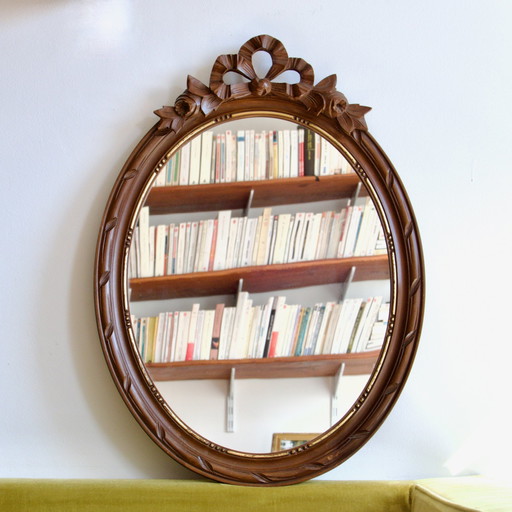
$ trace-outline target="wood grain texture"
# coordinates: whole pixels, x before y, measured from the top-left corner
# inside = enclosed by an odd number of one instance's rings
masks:
[[[312,356],[265,358],[259,359],[204,361],[188,361],[168,363],[150,363],[146,365],[154,381],[177,380],[189,380],[220,379],[229,380],[231,369],[236,368],[236,379],[297,378],[335,376],[339,370],[341,364],[345,362],[344,375],[367,375],[371,374],[379,355],[380,351],[376,351],[348,354],[335,354]]]
[[[150,191],[145,203],[150,209],[150,214],[161,214],[203,211],[216,211],[224,209],[236,210],[245,208],[251,190],[255,190],[252,207],[263,207],[330,200],[351,197],[355,191],[356,187],[360,180],[358,174],[344,174],[346,175],[323,176],[316,179],[312,176],[308,176],[296,178],[285,178],[272,180],[228,183],[224,184],[208,184],[185,186],[165,186],[153,187]],[[363,188],[360,196],[367,195],[367,191]]]
[[[199,272],[148,278],[135,278],[130,280],[130,301],[136,301],[232,294],[236,294],[239,280],[243,278],[244,290],[253,293],[282,290],[334,283],[343,283],[347,278],[353,265],[357,268],[353,281],[359,281],[389,279],[389,264],[387,254],[377,256],[330,259],[261,266],[244,267],[211,272]]]

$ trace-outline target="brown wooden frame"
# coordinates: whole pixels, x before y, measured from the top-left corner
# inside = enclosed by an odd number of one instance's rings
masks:
[[[267,35],[254,37],[242,46],[238,54],[221,56],[215,61],[208,87],[189,75],[186,89],[173,104],[156,111],[160,119],[138,144],[120,173],[108,201],[100,229],[96,255],[94,282],[96,314],[102,346],[114,382],[131,412],[149,436],[168,454],[183,465],[204,476],[228,483],[247,485],[283,485],[304,481],[334,468],[361,448],[386,418],[404,385],[416,352],[423,315],[424,291],[424,272],[420,238],[412,209],[404,188],[391,162],[367,130],[364,115],[371,109],[349,103],[343,94],[336,90],[336,76],[332,75],[314,85],[313,68],[301,58],[290,58],[281,42]],[[241,118],[260,116],[286,119],[315,130],[346,155],[375,204],[386,235],[391,293],[390,314],[385,342],[372,374],[358,399],[340,421],[318,437],[298,447],[280,453],[250,454],[217,445],[190,429],[172,410],[162,397],[136,351],[133,339],[126,285],[127,260],[136,218],[155,176],[163,167],[172,153],[200,132],[218,123]],[[273,63],[265,78],[259,78],[251,65],[252,55],[258,51],[268,51]],[[295,70],[300,76],[299,83],[292,85],[273,81],[285,70]],[[226,85],[222,77],[231,70],[249,80],[243,84]]]

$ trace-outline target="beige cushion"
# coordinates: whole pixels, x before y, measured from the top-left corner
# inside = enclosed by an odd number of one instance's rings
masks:
[[[512,512],[512,486],[494,481],[478,476],[471,477],[449,478],[441,478],[418,480],[413,488],[411,497],[412,505],[411,512]]]

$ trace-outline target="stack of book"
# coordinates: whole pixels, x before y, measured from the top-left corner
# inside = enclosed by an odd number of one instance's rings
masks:
[[[322,137],[308,129],[300,128],[270,131],[240,130],[235,132],[230,130],[215,134],[211,131],[206,131],[196,137],[172,155],[163,171],[156,177],[155,186],[169,186],[235,182],[295,177],[307,175],[329,175],[353,172],[352,167],[339,151]]]
[[[230,210],[219,211],[215,219],[154,226],[149,226],[149,211],[147,207],[141,209],[138,225],[134,231],[130,257],[130,277],[153,277],[194,272],[203,272],[258,265],[290,263],[323,259],[373,255],[385,253],[386,249],[380,221],[372,201],[368,198],[365,205],[344,207],[340,212],[330,211],[319,213],[307,212],[273,215],[271,208],[265,208],[259,217],[233,217]]]
[[[179,361],[284,357],[361,352],[378,349],[384,341],[389,313],[389,304],[383,302],[382,297],[346,299],[340,303],[329,302],[308,307],[287,304],[283,296],[270,297],[264,305],[253,305],[248,292],[239,292],[236,306],[217,305],[214,310],[201,310],[199,304],[194,304],[191,311],[164,312],[155,317],[133,318],[134,333],[141,356],[145,362],[170,362]]]

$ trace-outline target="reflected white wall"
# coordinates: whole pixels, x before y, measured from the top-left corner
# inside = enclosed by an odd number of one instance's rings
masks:
[[[226,400],[230,382],[226,380],[158,382],[158,389],[175,413],[197,432],[206,438],[216,443],[233,449],[255,453],[270,452],[273,433],[321,433],[331,427],[331,400],[334,384],[332,377],[318,377],[303,379],[235,379],[234,388],[235,404],[234,419],[235,427],[234,432],[226,432]],[[357,398],[368,380],[368,376],[346,376],[341,379],[339,406],[340,411],[347,411]]]

